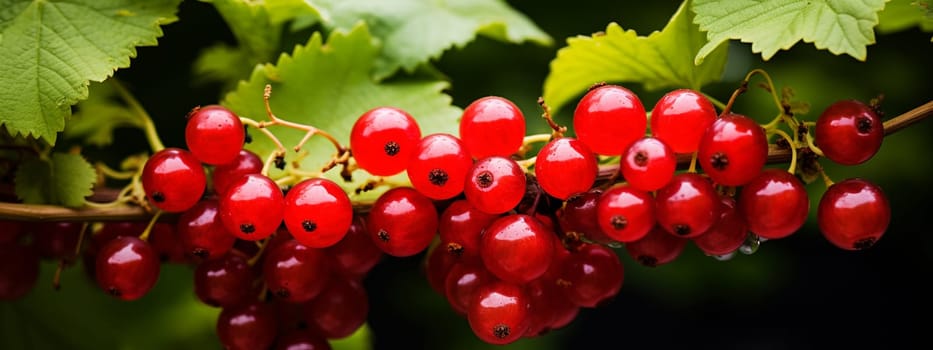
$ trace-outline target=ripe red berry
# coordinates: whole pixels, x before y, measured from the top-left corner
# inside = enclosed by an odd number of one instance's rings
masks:
[[[655,226],[655,200],[648,193],[626,185],[613,187],[602,194],[597,203],[596,211],[598,223],[602,232],[614,240],[622,242],[632,242],[641,239]]]
[[[242,148],[245,138],[245,130],[238,116],[228,109],[218,105],[212,105],[204,107],[197,108],[189,114],[185,132],[185,137],[188,148],[194,156],[202,162],[213,165],[218,165],[232,162]]]
[[[692,239],[695,245],[707,255],[717,256],[732,253],[744,243],[748,234],[747,226],[743,217],[736,207],[735,199],[728,197],[720,197],[720,216],[717,222],[707,232],[700,236]]]
[[[417,144],[421,138],[421,131],[415,119],[401,109],[390,107],[378,107],[364,113],[355,123],[350,133],[350,146],[353,156],[359,167],[374,175],[381,176],[388,176],[396,174],[406,169]]]
[[[686,239],[673,236],[657,225],[656,227],[640,240],[626,244],[625,247],[628,254],[639,263],[645,266],[654,267],[666,264],[675,260],[683,250],[687,241]]]
[[[277,184],[267,177],[260,174],[249,174],[243,176],[232,185],[221,199],[219,207],[220,218],[226,230],[240,239],[253,241],[263,239],[274,233],[283,220],[284,198],[282,193]]]
[[[342,239],[350,227],[353,215],[353,209],[349,197],[339,185],[329,179],[315,178],[300,182],[290,189],[284,199],[285,202],[283,216],[285,224],[292,236],[304,245],[314,248],[322,248],[332,246]]]
[[[167,148],[153,154],[147,161],[142,172],[141,180],[147,199],[158,208],[167,212],[181,212],[187,210],[200,200],[206,186],[206,176],[199,160],[187,151],[176,148]]]
[[[247,303],[224,308],[218,317],[216,331],[221,344],[227,349],[233,350],[266,349],[270,348],[276,339],[278,325],[275,310],[271,305],[254,301]]]
[[[609,248],[594,244],[586,244],[576,251],[572,252],[564,263],[561,271],[560,284],[569,300],[581,307],[596,307],[614,297],[621,288],[623,281],[623,268],[617,255]]]
[[[527,331],[530,311],[530,300],[524,288],[505,282],[497,281],[481,287],[475,292],[468,309],[467,316],[470,326],[476,336],[487,343],[501,345],[513,342],[521,338]]]
[[[826,157],[837,163],[845,165],[854,165],[863,163],[872,157],[880,148],[884,135],[884,128],[880,118],[871,107],[857,100],[843,100],[834,103],[825,109],[817,120],[815,128],[815,143],[823,152]]]
[[[699,175],[691,173],[683,173],[674,176],[669,184],[656,193],[656,216],[659,226],[668,232],[682,238],[692,238],[703,234],[715,223],[719,216],[719,202],[714,188],[707,179]]]
[[[457,257],[457,261],[478,261],[480,257],[479,248],[481,235],[485,228],[499,216],[486,213],[477,209],[468,200],[457,200],[449,205],[439,217],[439,231],[441,242],[439,249],[446,250]]]
[[[655,191],[665,186],[673,176],[676,169],[677,162],[673,151],[661,140],[649,136],[636,141],[629,146],[622,155],[620,163],[620,170],[625,180],[633,187],[645,191]]]
[[[456,263],[451,268],[447,275],[445,282],[445,296],[450,305],[458,314],[465,315],[474,292],[480,287],[498,280],[482,264],[474,263]]]
[[[24,231],[24,222],[20,221],[10,220],[0,220],[0,245],[5,244],[16,242],[21,236]]]
[[[866,249],[874,245],[884,234],[890,222],[891,215],[889,202],[886,196],[878,186],[866,180],[855,178],[836,183],[829,187],[820,200],[817,215],[818,225],[825,238],[838,247],[848,250],[859,250]]]
[[[155,284],[159,276],[160,264],[158,257],[148,243],[132,236],[121,236],[111,240],[102,246],[96,257],[96,277],[98,285],[111,296],[128,301],[138,299],[147,293]]]
[[[366,226],[361,216],[354,216],[353,220],[350,227],[342,239],[336,244],[326,248],[326,252],[334,258],[336,264],[335,271],[348,277],[361,278],[369,271],[380,261],[384,254],[370,239],[366,230]]]
[[[451,268],[460,260],[456,255],[448,253],[446,247],[439,245],[434,245],[429,251],[425,260],[424,267],[426,278],[431,288],[440,295],[446,295],[445,288],[446,278]]]
[[[178,263],[186,263],[188,260],[185,255],[185,250],[176,231],[175,226],[169,223],[157,222],[153,226],[148,239],[149,243],[159,258],[161,262]]]
[[[262,160],[254,153],[248,150],[242,149],[234,160],[228,163],[216,165],[212,173],[212,180],[214,191],[218,196],[222,196],[230,186],[234,182],[244,175],[249,174],[258,174],[262,171],[263,164]]]
[[[763,128],[750,118],[740,115],[730,113],[719,118],[706,130],[701,139],[698,150],[698,162],[703,169],[715,183],[728,186],[741,186],[755,178],[760,172],[766,161],[768,150],[768,142]]]
[[[259,293],[253,286],[253,282],[255,278],[255,274],[245,258],[238,254],[227,254],[219,258],[202,262],[196,268],[194,274],[194,289],[197,296],[202,302],[210,306],[221,307],[233,306],[247,301]]]
[[[665,94],[656,104],[652,112],[650,123],[653,136],[667,144],[676,153],[692,153],[697,150],[704,131],[715,121],[717,114],[713,105],[706,97],[697,91],[686,89],[678,89]]]
[[[83,225],[78,222],[40,222],[31,225],[34,246],[41,257],[47,259],[62,259],[74,256],[76,252],[81,230]]]
[[[373,205],[367,220],[369,234],[374,243],[387,254],[398,257],[404,257],[414,255],[426,249],[436,234],[438,223],[438,215],[432,201],[412,188],[402,187],[396,187],[382,194]]]
[[[579,307],[568,299],[561,287],[557,284],[555,280],[542,278],[532,282],[525,288],[530,300],[531,305],[528,326],[525,337],[533,337],[542,335],[565,326],[575,319],[579,311]]]
[[[290,303],[302,303],[310,300],[319,294],[330,278],[330,269],[327,257],[323,250],[307,247],[293,239],[271,247],[265,258],[263,265],[263,278],[270,292],[279,298]]]
[[[367,318],[369,310],[369,304],[366,292],[362,285],[355,281],[334,276],[317,297],[307,304],[305,310],[306,319],[311,320],[312,328],[320,331],[324,337],[332,339],[346,338],[362,326]]]
[[[33,289],[39,276],[40,260],[36,251],[33,247],[21,245],[15,242],[0,244],[0,301],[16,300],[24,296]]]
[[[470,203],[479,210],[491,214],[497,214],[504,213],[514,208],[518,205],[525,194],[526,186],[526,179],[524,171],[514,160],[496,156],[484,158],[473,164],[466,176],[466,183],[464,189],[465,196]]]
[[[513,103],[507,99],[496,96],[488,96],[476,100],[469,105],[464,111],[460,121],[459,135],[470,155],[476,159],[480,159],[492,156],[499,156],[506,157],[518,151],[522,144],[525,133],[525,121],[521,110]]]
[[[431,134],[423,138],[415,147],[414,153],[408,164],[407,171],[408,177],[414,188],[426,196],[433,199],[448,199],[458,195],[463,191],[466,175],[472,164],[472,160],[460,140],[450,134]]]
[[[603,192],[598,187],[585,192],[575,194],[568,198],[564,203],[563,207],[558,210],[556,214],[560,228],[563,232],[574,232],[583,236],[590,241],[602,243],[608,243],[614,240],[605,234],[599,224],[597,209],[598,201]]]
[[[593,152],[603,155],[620,155],[627,146],[636,140],[644,136],[647,124],[647,117],[644,107],[638,97],[632,92],[624,87],[613,85],[605,85],[591,90],[582,97],[575,110],[573,120],[573,124],[576,137],[588,147]]]
[[[280,335],[276,342],[275,350],[332,350],[332,348],[325,338],[316,332],[304,329],[298,329],[296,330],[291,330],[287,333]]]
[[[539,277],[547,271],[552,259],[555,241],[555,234],[536,219],[527,215],[519,214],[506,216],[498,219],[489,225],[480,239],[480,255],[486,268],[497,277],[505,281],[519,284],[526,283]]]
[[[538,153],[534,170],[539,184],[546,193],[561,200],[565,200],[574,194],[589,190],[595,181],[598,169],[596,158],[586,145],[576,139],[570,138],[562,138],[550,141]]]
[[[177,234],[184,251],[188,255],[200,260],[208,260],[223,256],[233,247],[236,241],[236,237],[225,229],[218,214],[218,204],[216,200],[209,199],[200,202],[190,209],[181,214],[176,225]]]
[[[767,169],[750,182],[743,186],[737,203],[750,231],[761,237],[769,239],[777,239],[785,237],[797,231],[805,223],[809,210],[809,199],[803,184],[793,175],[786,171],[779,169]]]

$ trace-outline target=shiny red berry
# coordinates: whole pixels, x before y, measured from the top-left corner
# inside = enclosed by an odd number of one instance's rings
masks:
[[[564,261],[559,284],[564,290],[569,300],[581,307],[596,307],[615,297],[623,284],[624,271],[618,256],[609,248],[594,244],[586,244],[576,251],[570,253],[569,257]]]
[[[669,184],[656,193],[656,216],[658,225],[671,234],[684,238],[691,238],[699,236],[706,232],[715,223],[719,216],[719,202],[715,189],[705,177],[691,173],[683,173],[674,176]]]
[[[227,192],[220,200],[219,211],[221,220],[226,230],[240,239],[254,241],[263,239],[273,234],[282,222],[285,203],[283,195],[277,184],[267,177],[260,174],[249,174],[243,176],[229,188]]]
[[[616,241],[625,242],[637,241],[646,235],[655,225],[655,200],[648,193],[626,185],[621,185],[609,189],[600,196],[596,209],[597,215],[597,221],[603,233]]]
[[[645,266],[654,267],[666,264],[676,260],[685,247],[687,240],[682,238],[676,237],[668,233],[657,225],[653,230],[640,240],[626,244],[625,247],[628,254],[639,263]]]
[[[405,187],[396,187],[382,194],[373,205],[368,216],[367,224],[370,237],[375,244],[387,254],[398,257],[404,257],[414,255],[426,249],[435,236],[438,225],[438,215],[432,201],[414,189]]]
[[[449,205],[442,213],[439,218],[439,232],[441,243],[440,249],[446,250],[457,257],[459,261],[479,261],[479,256],[480,237],[487,226],[497,219],[499,215],[489,214],[477,209],[468,200],[457,200]]]
[[[494,156],[492,157],[484,158],[473,164],[466,176],[466,182],[464,192],[467,200],[477,209],[490,214],[501,214],[513,209],[521,202],[526,190],[526,177],[522,168],[514,160],[507,158]]]
[[[666,185],[672,178],[676,169],[677,162],[674,152],[661,140],[649,136],[638,140],[631,144],[622,155],[620,163],[620,170],[625,180],[633,187],[645,191],[655,191]]]
[[[211,175],[214,191],[217,195],[222,196],[231,185],[242,176],[248,174],[258,174],[262,171],[263,164],[262,160],[253,152],[246,150],[240,150],[239,154],[231,162],[215,166]]]
[[[358,118],[351,131],[350,138],[350,146],[352,154],[359,167],[374,175],[381,176],[388,176],[396,174],[406,169],[410,159],[415,151],[415,147],[421,138],[421,131],[415,119],[403,110],[391,107],[378,107],[366,112]]]
[[[227,254],[219,258],[199,263],[194,272],[194,289],[197,296],[202,302],[210,306],[221,307],[233,306],[247,301],[259,293],[253,286],[255,275],[252,268],[244,257],[238,254]]]
[[[228,233],[220,219],[217,201],[212,199],[202,201],[183,213],[178,219],[176,226],[177,235],[186,255],[193,257],[197,260],[207,260],[221,257],[233,248],[237,238],[232,234]]]
[[[820,201],[817,214],[818,225],[825,238],[838,247],[848,250],[860,250],[870,248],[883,236],[890,222],[891,215],[889,202],[886,196],[878,186],[866,180],[856,178],[843,181],[833,184],[823,195]]]
[[[367,232],[365,223],[361,216],[355,216],[348,230],[342,239],[334,245],[326,248],[326,252],[332,256],[336,262],[335,271],[346,276],[360,278],[364,276],[369,271],[381,260],[384,254],[371,240]]]
[[[521,110],[513,103],[507,99],[496,96],[488,96],[476,100],[469,105],[464,111],[460,121],[459,134],[471,156],[476,159],[480,159],[492,156],[499,156],[506,157],[518,151],[522,144],[525,133],[525,121]]]
[[[204,163],[214,165],[226,164],[234,161],[242,147],[245,139],[245,130],[238,116],[228,109],[218,105],[212,105],[195,109],[189,114],[185,132],[185,138],[188,148],[195,157]]]
[[[311,328],[318,330],[325,338],[336,339],[344,338],[352,334],[364,324],[367,318],[369,310],[369,304],[366,292],[362,285],[358,282],[353,280],[334,276],[317,297],[305,306],[305,317],[312,322]]]
[[[704,131],[715,121],[717,114],[713,105],[706,97],[697,91],[686,89],[678,89],[665,94],[656,104],[653,109],[650,122],[652,134],[656,138],[665,142],[676,153],[692,153],[697,150]]]
[[[698,150],[698,163],[715,183],[728,186],[741,186],[755,178],[761,171],[767,159],[768,149],[768,144],[764,129],[753,120],[744,116],[730,113],[719,118],[707,129],[701,138]]]
[[[445,296],[452,308],[461,315],[465,315],[474,292],[480,287],[498,280],[480,263],[456,263],[451,268],[447,275],[445,282]]]
[[[275,309],[269,304],[254,301],[248,303],[225,307],[218,316],[216,331],[221,344],[227,349],[233,350],[269,349],[275,341],[278,326]]]
[[[263,267],[263,277],[269,291],[277,297],[291,303],[301,303],[309,301],[320,293],[330,278],[330,269],[327,256],[323,250],[307,247],[294,240],[290,240],[270,248],[264,260]]]
[[[601,189],[595,188],[585,192],[575,194],[568,198],[564,203],[563,207],[556,212],[560,229],[564,232],[574,232],[583,236],[590,241],[602,243],[607,243],[615,241],[604,233],[599,223],[597,209],[598,201],[603,193]]]
[[[748,234],[748,230],[744,218],[738,210],[735,199],[728,197],[720,197],[720,216],[716,223],[707,232],[700,236],[692,239],[695,245],[707,255],[717,256],[732,253],[744,243]]]
[[[160,270],[160,262],[156,254],[148,243],[132,236],[119,236],[103,245],[97,255],[96,262],[96,277],[98,285],[111,296],[124,300],[136,300],[148,293],[156,283]]]
[[[809,197],[801,181],[787,171],[779,169],[766,169],[754,179],[742,187],[737,203],[750,231],[761,237],[769,239],[777,239],[785,237],[797,231],[805,223],[809,210]]]
[[[857,100],[842,100],[834,103],[825,109],[817,120],[815,128],[815,143],[822,151],[825,156],[834,162],[845,165],[854,165],[863,163],[876,154],[880,147],[884,137],[884,128],[881,119],[871,107]]]
[[[480,239],[480,255],[487,269],[497,277],[505,281],[519,284],[526,283],[539,277],[547,271],[552,259],[553,251],[556,239],[554,233],[538,220],[528,215],[520,214],[506,216],[498,219],[488,226]]]
[[[573,120],[573,126],[577,138],[593,152],[603,155],[620,155],[627,146],[636,140],[644,136],[647,124],[647,119],[645,109],[638,97],[632,92],[624,87],[613,85],[606,85],[592,89],[582,97],[575,110]]]
[[[304,245],[314,248],[322,248],[332,246],[342,239],[350,227],[353,215],[353,209],[349,198],[342,188],[331,180],[320,178],[315,178],[301,181],[290,189],[284,199],[285,203],[283,213],[284,223],[293,237]]]
[[[598,169],[596,158],[589,148],[579,140],[565,137],[554,140],[545,145],[538,153],[534,170],[538,183],[546,193],[561,200],[565,200],[574,194],[589,190],[595,181]]]
[[[462,142],[457,138],[448,134],[431,134],[423,138],[415,147],[414,153],[408,164],[407,171],[408,177],[414,188],[426,196],[433,199],[448,199],[458,195],[463,191],[465,180],[469,169],[473,163]]]
[[[176,148],[167,148],[153,154],[147,161],[142,172],[141,180],[147,199],[156,207],[167,212],[181,212],[190,208],[199,201],[206,187],[206,176],[199,160],[187,151]]]
[[[480,287],[474,294],[467,311],[467,317],[471,328],[476,336],[487,343],[501,345],[513,342],[521,338],[527,331],[530,311],[530,299],[523,287],[505,282],[498,281]]]

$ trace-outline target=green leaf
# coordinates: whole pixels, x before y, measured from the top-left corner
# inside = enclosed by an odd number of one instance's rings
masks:
[[[511,8],[503,0],[458,0],[436,1],[410,0],[382,1],[360,0],[306,0],[328,28],[350,30],[361,20],[366,22],[374,36],[382,42],[383,52],[376,64],[374,75],[380,79],[390,76],[401,67],[410,73],[420,64],[439,56],[446,50],[454,46],[461,47],[473,40],[477,33],[498,40],[509,42],[529,41],[544,45],[551,45],[552,39],[525,16]]]
[[[559,50],[556,58],[550,63],[551,71],[544,83],[544,98],[551,108],[558,109],[593,84],[600,82],[623,82],[640,83],[650,90],[679,87],[697,89],[705,84],[720,80],[726,61],[727,45],[721,45],[711,53],[710,58],[702,64],[694,65],[693,57],[706,40],[692,21],[692,13],[686,9],[685,1],[660,32],[656,31],[647,36],[638,36],[634,30],[624,30],[616,23],[610,23],[605,32],[587,36],[581,36],[567,39],[568,46]]]
[[[933,31],[933,2],[921,0],[892,0],[885,5],[885,9],[879,14],[879,21],[877,29],[883,33],[891,33],[907,29],[918,25],[922,30],[928,32]]]
[[[218,43],[201,51],[193,64],[192,72],[193,71],[197,82],[201,83],[212,82],[223,82],[232,86],[223,90],[230,91],[239,80],[247,78],[255,65],[262,62],[253,60],[245,50],[222,43]]]
[[[333,32],[325,45],[320,34],[313,35],[305,46],[298,46],[291,55],[282,55],[275,65],[268,64],[257,67],[247,82],[242,82],[235,91],[227,95],[223,103],[240,115],[259,121],[267,119],[263,102],[263,92],[265,84],[272,84],[271,108],[278,118],[313,126],[328,132],[348,147],[349,133],[357,118],[366,111],[379,106],[393,106],[407,111],[418,121],[423,135],[436,132],[456,133],[461,109],[450,105],[452,99],[441,91],[449,86],[446,82],[426,79],[416,79],[377,83],[369,77],[379,53],[366,26],[361,24],[348,33]],[[322,137],[315,136],[303,147],[310,153],[300,161],[302,170],[316,171],[329,161],[336,149]],[[275,146],[266,136],[250,128],[253,141],[245,147],[264,157],[275,151]],[[305,135],[302,131],[273,126],[268,128],[290,149]],[[353,183],[338,182],[348,189],[357,187],[369,176],[363,171],[356,171]],[[289,149],[285,160],[290,164],[299,155]],[[337,181],[339,168],[326,173],[329,177]],[[283,176],[281,172],[275,171],[270,175],[274,177]],[[407,181],[403,174],[397,181]]]
[[[761,53],[764,60],[770,59],[778,50],[789,49],[800,40],[813,44],[819,49],[827,49],[835,55],[847,54],[863,62],[867,55],[866,46],[875,42],[873,27],[878,23],[878,12],[885,7],[885,0],[813,0],[809,1],[785,0],[695,0],[693,6],[696,17],[695,22],[700,25],[700,29],[707,32],[709,41],[696,56],[696,61],[700,62],[721,43],[730,39],[736,39],[752,44],[752,52]]]
[[[278,47],[281,37],[281,25],[272,22],[264,4],[260,2],[241,0],[211,0],[213,4],[230,28],[240,47],[255,62],[266,62],[274,57],[278,51]]]
[[[87,97],[89,81],[103,81],[117,69],[129,66],[131,57],[136,55],[136,46],[155,45],[162,32],[159,26],[175,20],[174,14],[180,0],[153,0],[144,2],[127,0],[73,0],[69,1],[47,0],[0,0],[0,61],[0,75],[4,79],[0,87],[0,122],[14,135],[22,134],[38,137],[54,145],[57,132],[63,129],[72,104]]]
[[[89,87],[89,95],[87,99],[80,102],[76,105],[76,111],[72,116],[65,128],[63,135],[66,139],[82,139],[89,144],[99,146],[106,146],[112,143],[114,129],[121,127],[133,127],[142,128],[143,126],[133,112],[120,101],[118,94],[111,84],[105,83],[92,83]]]
[[[49,160],[35,159],[23,163],[19,168],[15,177],[15,191],[18,197],[28,204],[49,204],[62,205],[68,207],[80,207],[84,205],[84,198],[92,194],[92,188],[96,180],[96,173],[93,167],[80,155],[63,153],[53,153]]]

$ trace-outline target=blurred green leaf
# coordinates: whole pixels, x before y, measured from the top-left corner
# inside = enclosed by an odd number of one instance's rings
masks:
[[[634,30],[624,30],[617,23],[611,23],[604,33],[598,33],[591,36],[580,36],[567,39],[568,46],[558,51],[557,56],[551,63],[551,71],[544,83],[544,99],[553,109],[558,109],[593,84],[600,82],[625,82],[640,83],[650,90],[680,87],[698,89],[705,84],[719,80],[726,64],[727,45],[718,45],[717,49],[711,52],[707,61],[698,65],[693,64],[693,56],[707,41],[692,20],[693,16],[684,2],[661,32],[656,31],[647,36],[638,36]]]
[[[61,153],[56,152],[51,155],[50,159],[33,159],[22,164],[17,171],[15,179],[15,189],[17,196],[26,203],[33,204],[49,204],[62,205],[68,207],[80,207],[84,205],[84,198],[92,194],[92,188],[96,180],[96,173],[94,169],[81,155]]]
[[[89,144],[99,146],[109,146],[113,141],[113,131],[120,127],[143,127],[139,119],[130,109],[120,102],[116,91],[110,83],[92,83],[89,87],[89,94],[87,99],[80,102],[76,105],[76,111],[72,116],[65,128],[63,135],[66,139],[80,139]]]
[[[752,44],[752,52],[761,53],[764,60],[770,59],[779,49],[788,50],[799,41],[813,43],[819,49],[826,49],[836,55],[847,54],[861,61],[867,58],[866,46],[875,42],[873,27],[879,22],[878,13],[885,7],[885,0],[848,1],[844,0],[816,0],[808,1],[786,0],[695,0],[692,8],[696,15],[695,22],[700,25],[700,29],[707,32],[709,41],[696,56],[696,62],[701,62],[722,43],[734,38]]]
[[[890,33],[905,30],[915,26],[919,26],[921,30],[928,32],[933,31],[933,3],[927,0],[891,0],[885,5],[885,9],[879,13],[878,31],[882,33]]]
[[[417,79],[377,83],[370,78],[370,72],[378,57],[378,51],[366,26],[361,24],[348,33],[334,32],[325,45],[320,34],[315,34],[306,45],[297,47],[291,55],[282,55],[275,65],[269,64],[257,67],[247,82],[241,83],[235,91],[227,95],[223,103],[240,115],[259,121],[267,119],[263,101],[263,92],[265,84],[272,84],[271,107],[277,117],[315,127],[329,132],[345,146],[349,146],[349,134],[357,118],[366,111],[379,106],[393,106],[408,111],[418,122],[423,135],[438,132],[456,133],[461,109],[450,105],[451,98],[440,91],[449,86],[441,80]],[[327,163],[335,152],[334,146],[321,137],[314,137],[302,148],[310,153],[300,161],[301,168],[307,171],[315,171]],[[270,155],[276,147],[266,136],[252,130],[253,142],[245,146],[263,157]],[[269,128],[289,148],[297,144],[304,135],[303,131],[274,126]],[[326,174],[349,190],[358,187],[369,177],[364,171],[355,171],[352,184],[344,182],[338,177],[339,168]],[[298,154],[289,149],[285,160],[290,164]],[[407,178],[402,173],[393,179],[406,183]],[[370,191],[365,197],[374,197],[382,191]],[[282,172],[272,171],[272,177],[282,176]]]

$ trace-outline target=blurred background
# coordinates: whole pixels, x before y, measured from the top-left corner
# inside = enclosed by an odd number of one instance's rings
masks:
[[[886,138],[880,152],[870,162],[850,168],[821,162],[835,181],[862,176],[883,187],[891,202],[892,220],[886,235],[871,249],[859,252],[843,251],[826,242],[815,225],[815,208],[825,188],[819,181],[809,185],[812,215],[802,230],[783,240],[765,242],[754,255],[738,255],[728,261],[716,261],[690,245],[676,262],[656,268],[642,267],[618,249],[625,269],[624,287],[613,302],[601,308],[584,310],[571,325],[542,337],[518,341],[505,349],[573,349],[698,346],[708,348],[802,349],[826,346],[883,347],[930,343],[920,323],[932,309],[933,289],[925,281],[933,276],[933,230],[927,216],[933,212],[930,176],[933,172],[933,122],[928,120]],[[49,348],[102,349],[220,348],[213,329],[218,310],[200,304],[192,292],[191,267],[165,265],[157,287],[144,299],[128,303],[112,300],[89,282],[79,265],[66,270],[61,292],[50,289],[54,265],[46,263],[36,289],[21,301],[0,304],[0,348],[18,349]],[[878,34],[865,62],[815,49],[812,44],[800,43],[764,62],[746,44],[732,43],[723,82],[704,87],[705,92],[725,102],[749,69],[765,68],[779,87],[793,87],[798,99],[811,103],[811,112],[800,119],[815,120],[824,107],[841,98],[866,101],[883,93],[886,117],[891,118],[933,99],[933,47],[929,33],[911,29],[891,34]],[[530,133],[547,131],[536,103],[551,61],[567,37],[600,31],[614,21],[643,35],[662,28],[681,2],[545,1],[509,1],[557,41],[554,46],[512,45],[481,38],[463,48],[446,52],[435,65],[449,78],[454,104],[463,107],[481,96],[498,95],[511,99],[524,110]],[[184,146],[182,117],[194,106],[218,102],[223,92],[220,85],[195,84],[190,67],[200,50],[215,42],[236,43],[225,24],[210,4],[185,0],[178,14],[180,20],[167,26],[158,47],[140,47],[131,67],[116,73],[155,119],[166,146]],[[465,319],[455,314],[442,297],[431,290],[421,270],[423,255],[407,258],[385,258],[364,281],[370,300],[369,330],[373,348],[480,349],[493,347],[476,340]],[[775,114],[769,96],[758,88],[741,97],[733,110],[765,122]],[[119,158],[146,148],[136,130],[117,134],[115,144],[127,147],[85,150],[89,158]],[[641,86],[627,84],[649,109],[666,91],[645,91]],[[569,125],[573,104],[557,112],[559,122]]]

